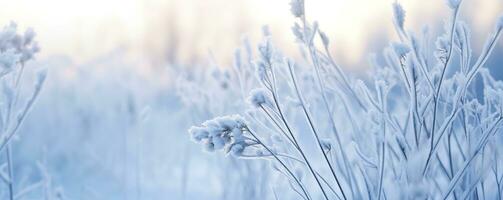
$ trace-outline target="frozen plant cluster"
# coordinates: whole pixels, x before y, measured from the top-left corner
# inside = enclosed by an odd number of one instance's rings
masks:
[[[211,171],[205,181],[211,181],[216,182],[210,191],[219,193],[216,199],[268,199],[272,198],[270,191],[271,187],[268,183],[270,179],[271,171],[266,163],[256,162],[242,162],[241,157],[256,158],[256,154],[268,154],[259,141],[253,136],[254,132],[249,129],[247,121],[239,115],[230,114],[247,109],[248,105],[240,102],[245,101],[254,102],[257,106],[267,104],[266,90],[254,89],[255,97],[252,98],[242,91],[250,91],[258,83],[254,76],[255,72],[252,48],[248,39],[243,38],[243,49],[235,50],[233,68],[224,68],[212,63],[209,67],[205,66],[194,66],[180,70],[171,74],[182,74],[178,78],[176,86],[178,94],[185,108],[183,113],[189,122],[204,121],[200,125],[191,127],[189,132],[193,141],[202,145],[206,152],[221,152],[230,156],[223,157],[202,155],[210,165]],[[200,155],[197,147],[186,155],[193,157]],[[203,120],[209,118],[215,118],[212,120]],[[200,161],[198,166],[204,164]],[[207,186],[202,190],[208,190]]]
[[[226,152],[230,153],[234,155],[240,155],[246,146],[245,139],[243,135],[243,131],[246,131],[246,126],[244,121],[241,117],[236,115],[237,116],[228,116],[220,117],[204,122],[201,127],[192,127],[189,131],[195,141],[203,143],[207,151],[211,151],[220,150],[225,148]]]
[[[1,54],[0,60],[0,64],[2,68],[2,76],[16,70],[16,66],[21,65],[34,58],[34,56],[39,50],[38,43],[34,41],[35,33],[31,28],[27,29],[22,35],[17,33],[17,24],[11,22],[10,24],[2,28],[0,35],[0,50]]]
[[[292,0],[290,4],[292,13],[296,20],[292,30],[304,54],[302,59],[295,61],[283,55],[272,43],[272,37],[268,31],[264,31],[264,42],[259,45],[257,58],[253,58],[250,46],[245,44],[246,57],[237,51],[232,71],[214,79],[218,84],[205,90],[189,90],[196,93],[211,94],[226,90],[235,93],[233,100],[241,100],[241,106],[232,104],[232,111],[244,117],[222,113],[226,117],[217,117],[189,130],[192,138],[209,150],[222,150],[239,158],[249,158],[269,161],[268,169],[257,172],[274,174],[268,178],[270,199],[466,199],[503,199],[503,185],[502,154],[503,140],[503,82],[492,77],[486,65],[503,31],[503,17],[495,18],[495,27],[476,58],[472,52],[470,30],[467,24],[459,19],[462,0],[446,0],[446,8],[450,14],[442,34],[435,37],[427,28],[419,35],[406,30],[406,13],[398,1],[392,4],[393,18],[398,41],[391,42],[380,58],[371,59],[372,69],[369,76],[362,79],[347,74],[333,57],[328,36],[321,29],[319,23],[309,21],[304,11],[305,2],[301,0]],[[226,106],[225,102],[201,103],[211,100],[212,95],[204,95],[200,98],[188,98],[187,101],[200,101],[201,110],[212,109],[217,105]],[[288,192],[276,192],[281,188],[289,188]],[[250,79],[253,69],[256,77]],[[184,81],[179,87],[187,87]],[[184,94],[189,97],[199,94]],[[179,91],[190,91],[186,88]]]
[[[50,180],[50,176],[42,163],[38,163],[39,167],[39,173],[42,178],[38,182],[25,184],[16,183],[15,172],[16,167],[12,155],[12,149],[15,145],[15,140],[19,138],[16,133],[18,132],[39,95],[44,83],[46,76],[46,71],[42,70],[36,74],[33,85],[29,87],[30,91],[26,94],[21,87],[24,81],[25,64],[33,59],[39,48],[35,39],[35,33],[32,29],[28,29],[22,34],[18,33],[16,24],[12,22],[0,30],[0,94],[1,98],[0,103],[0,152],[2,159],[2,167],[0,170],[1,178],[7,189],[0,192],[0,198],[12,200],[22,198],[37,188],[45,188],[47,192],[46,198],[55,198],[62,195],[61,191],[57,191],[45,183]]]

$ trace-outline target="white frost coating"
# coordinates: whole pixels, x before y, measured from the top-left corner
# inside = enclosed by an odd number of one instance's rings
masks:
[[[396,42],[391,44],[393,48],[393,49],[397,56],[401,57],[405,57],[410,51],[411,49],[406,45],[402,43],[396,43]]]
[[[209,137],[209,133],[208,132],[205,128],[201,127],[198,127],[194,126],[189,129],[189,134],[190,134],[192,139],[196,142],[200,142],[204,139],[205,139]]]
[[[247,102],[255,107],[270,105],[274,96],[274,105],[264,110],[254,109],[246,115],[249,122],[245,128],[240,129],[233,125],[232,120],[216,118],[200,126],[209,133],[193,131],[198,141],[214,150],[224,149],[228,154],[250,159],[258,158],[266,159],[272,163],[269,169],[287,178],[284,185],[293,191],[280,190],[281,194],[286,193],[295,195],[277,198],[293,199],[448,199],[454,198],[468,199],[474,195],[482,181],[487,189],[487,199],[501,199],[502,189],[495,187],[495,180],[503,180],[501,173],[485,173],[503,162],[495,153],[501,151],[502,143],[501,136],[503,125],[503,82],[495,79],[485,67],[493,49],[497,47],[503,26],[503,17],[497,20],[495,33],[491,34],[481,51],[472,53],[471,41],[469,27],[465,23],[449,18],[445,31],[438,34],[427,31],[417,34],[404,31],[405,11],[397,0],[393,5],[393,22],[400,38],[400,43],[390,43],[384,54],[376,54],[367,77],[349,76],[324,46],[328,46],[329,39],[303,11],[304,1],[292,1],[291,10],[294,16],[303,18],[293,25],[292,31],[302,52],[301,58],[294,67],[287,57],[283,56],[280,49],[271,47],[269,32],[258,49],[259,55],[249,63],[255,63],[259,79],[253,76],[253,64],[246,68],[244,61],[238,74],[249,74],[241,81],[247,84],[240,88],[232,87],[241,94],[251,88],[265,88],[252,90]],[[461,0],[446,1],[452,11],[458,11]],[[309,42],[317,31],[323,45]],[[300,104],[291,100],[290,96],[301,93],[303,97]],[[243,113],[247,105],[240,104],[235,113]],[[315,141],[322,151],[312,151]],[[302,175],[307,177],[300,184],[296,182]],[[344,148],[347,143],[354,144],[354,148]],[[452,34],[450,28],[453,23],[457,25]],[[321,198],[324,190],[329,194],[326,198]],[[397,67],[397,57],[403,62]],[[204,87],[205,91],[213,91],[211,87]],[[320,137],[308,132],[319,133]],[[314,162],[314,171],[310,166]]]
[[[36,34],[32,28],[28,28],[23,35],[17,33],[17,24],[11,22],[10,24],[2,28],[0,32],[0,48],[1,54],[17,54],[16,58],[11,55],[7,55],[15,60],[9,62],[19,62],[24,63],[34,58],[34,55],[40,51],[38,44],[34,39]],[[2,58],[2,63],[5,63],[7,58]]]
[[[21,55],[17,53],[12,49],[10,49],[2,53],[0,53],[0,66],[3,70],[8,71],[9,71],[20,61]]]
[[[34,39],[36,35],[33,29],[27,29],[24,34],[18,34],[18,25],[12,22],[0,30],[0,87],[2,91],[0,97],[1,101],[0,112],[0,125],[3,129],[0,132],[0,152],[10,152],[11,148],[20,144],[11,142],[14,139],[18,139],[19,132],[29,112],[35,103],[41,91],[47,76],[47,70],[44,69],[35,74],[33,79],[34,85],[21,89],[21,85],[25,85],[23,75],[25,71],[24,64],[34,58],[34,55],[40,50]],[[13,179],[11,170],[17,168],[12,161],[5,161],[6,171],[2,177],[9,179],[9,184],[17,184],[15,179]],[[11,190],[8,194],[10,199],[14,199],[14,194]],[[18,158],[9,157],[10,160]],[[45,176],[44,172],[41,173]]]
[[[241,156],[245,148],[242,144],[238,143],[233,145],[232,146],[230,150],[230,154],[234,156]]]
[[[395,25],[399,27],[399,28],[403,30],[404,26],[405,19],[406,15],[406,13],[402,6],[398,2],[394,2],[392,5],[393,11],[393,18]]]
[[[202,124],[202,126],[194,126],[189,129],[189,133],[193,141],[197,142],[202,144],[205,150],[209,152],[226,149],[229,154],[236,156],[240,155],[244,150],[247,145],[243,133],[246,127],[246,124],[244,120],[241,116],[237,115],[231,115],[229,116],[218,117],[207,121]]]
[[[292,14],[296,17],[302,17],[304,14],[304,0],[292,0],[290,3],[290,10]]]
[[[266,90],[262,88],[256,88],[258,89],[253,89],[250,93],[248,100],[251,105],[257,108],[259,108],[263,106],[270,106],[272,105],[270,97],[267,90]]]

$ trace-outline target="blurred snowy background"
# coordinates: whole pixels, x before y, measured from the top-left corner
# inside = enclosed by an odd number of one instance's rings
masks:
[[[187,69],[200,75],[187,79],[198,80],[208,76],[225,76],[224,71],[232,65],[235,48],[243,46],[244,37],[248,39],[253,49],[260,40],[263,25],[269,25],[274,43],[288,55],[300,57],[291,29],[294,20],[289,11],[288,0],[87,0],[2,0],[0,4],[0,24],[5,25],[14,20],[23,31],[26,27],[34,27],[41,51],[26,68],[48,68],[48,78],[38,100],[12,144],[14,187],[18,192],[31,186],[35,187],[19,199],[37,199],[47,191],[63,199],[237,199],[267,197],[268,184],[250,186],[246,183],[266,182],[267,172],[256,175],[267,164],[246,162],[205,153],[188,139],[187,129],[193,124],[218,115],[232,113],[240,109],[231,91],[214,94],[210,109],[201,109],[204,105],[186,106],[176,85]],[[388,41],[397,39],[393,30],[391,4],[395,0],[310,0],[305,9],[311,19],[316,20],[332,40],[332,52],[345,69],[355,73],[366,73],[369,54],[382,52]],[[482,47],[484,39],[493,26],[495,17],[503,12],[503,0],[465,0],[463,19],[472,27],[473,48],[478,52]],[[407,24],[414,32],[420,32],[424,25],[429,25],[432,32],[441,32],[448,7],[436,0],[403,0],[402,4],[407,11]],[[503,56],[493,56],[488,62],[495,77],[503,78]],[[500,40],[493,55],[503,55],[503,41]],[[45,186],[32,185],[44,179]]]

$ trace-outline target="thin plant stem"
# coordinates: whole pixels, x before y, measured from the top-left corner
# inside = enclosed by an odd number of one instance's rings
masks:
[[[302,185],[298,179],[294,174],[278,156],[266,145],[252,132],[247,126],[246,129],[254,139],[256,139],[258,143],[266,149],[280,164],[294,180],[299,186],[307,199],[310,199],[305,189]]]
[[[314,135],[317,142],[318,146],[322,152],[324,158],[329,167],[332,174],[343,197],[343,199],[347,199],[346,195],[345,195],[340,183],[339,179],[335,173],[334,169],[322,147],[320,139],[318,134],[315,128],[311,118],[305,106],[304,100],[301,96],[300,91],[297,85],[295,77],[292,70],[292,66],[290,64],[289,67],[289,72],[292,79],[293,84],[298,98],[301,103],[301,106],[305,116]]]

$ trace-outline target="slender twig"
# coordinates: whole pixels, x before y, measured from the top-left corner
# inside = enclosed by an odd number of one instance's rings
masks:
[[[300,181],[294,174],[278,156],[266,145],[253,133],[253,131],[247,127],[245,127],[246,129],[255,140],[267,150],[280,164],[294,180],[299,186],[307,199],[310,199],[309,196]]]
[[[450,43],[449,47],[448,54],[444,62],[439,80],[439,82],[436,88],[435,92],[433,96],[433,114],[432,129],[430,139],[430,150],[428,156],[427,162],[424,169],[423,174],[425,176],[425,172],[434,150],[434,145],[437,116],[439,101],[439,96],[446,71],[451,59],[453,51],[454,43],[453,45],[454,41],[455,26],[456,26],[459,9],[459,6],[454,10],[452,24],[450,31]],[[439,140],[441,139],[440,137]]]
[[[331,163],[330,163],[321,143],[319,136],[315,128],[311,118],[306,108],[304,100],[301,95],[294,75],[293,72],[292,66],[288,63],[289,72],[298,98],[301,103],[301,106],[304,114],[309,124],[310,128],[314,135],[317,142],[319,148],[322,152],[324,158],[329,167],[331,172],[333,176],[336,181],[338,187],[342,194],[343,198],[343,199],[347,199],[345,195],[339,180],[333,168]]]

